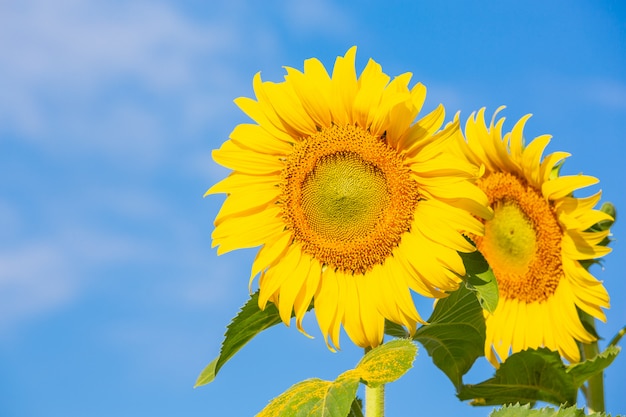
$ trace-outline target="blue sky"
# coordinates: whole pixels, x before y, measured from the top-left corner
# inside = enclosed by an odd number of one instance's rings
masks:
[[[238,96],[252,96],[252,76],[260,70],[265,80],[281,81],[284,66],[302,68],[303,59],[316,56],[328,67],[352,45],[358,45],[357,66],[360,71],[371,56],[392,76],[409,71],[429,89],[425,110],[444,103],[448,120],[459,110],[463,119],[484,105],[489,113],[506,104],[507,129],[526,112],[534,114],[527,126],[526,135],[553,134],[548,150],[572,152],[563,172],[596,175],[602,182],[579,195],[603,189],[603,201],[615,202],[619,215],[626,209],[624,164],[626,121],[626,6],[619,0],[495,2],[269,1],[158,1],[26,0],[0,3],[0,416],[250,416],[261,410],[270,399],[301,379],[315,377],[331,379],[357,363],[361,354],[344,335],[341,353],[329,353],[311,317],[304,324],[317,337],[310,341],[294,329],[280,325],[261,335],[226,365],[213,385],[191,389],[200,370],[217,355],[225,326],[248,297],[247,280],[254,251],[241,251],[218,257],[211,245],[212,221],[223,199],[220,195],[202,199],[203,192],[227,173],[209,157],[237,124],[248,120],[231,101]],[[387,388],[387,415],[488,415],[489,408],[474,409],[456,399],[453,387],[422,351],[408,375]],[[612,297],[607,323],[599,325],[599,333],[609,340],[626,321],[626,254],[624,221],[616,222],[612,252],[594,273],[603,280]],[[626,414],[626,356],[620,356],[606,374],[608,411]],[[482,358],[466,380],[476,383],[492,374]],[[427,317],[431,301],[418,300],[420,311]]]

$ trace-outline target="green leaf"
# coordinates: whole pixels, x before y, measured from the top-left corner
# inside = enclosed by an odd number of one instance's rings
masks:
[[[498,290],[497,281],[492,270],[487,262],[480,252],[476,251],[471,253],[465,253],[459,252],[466,269],[466,285],[470,290],[474,291],[483,309],[491,313],[495,311],[498,301]]]
[[[219,357],[217,357],[202,370],[195,383],[194,388],[207,384],[213,381],[216,375],[216,367]]]
[[[568,374],[558,353],[544,348],[535,350],[531,349],[513,354],[496,370],[494,377],[476,385],[463,385],[457,395],[462,400],[473,399],[472,405],[495,405],[515,403],[533,403],[537,401],[542,401],[558,405],[566,405],[575,404],[578,386],[574,384],[573,377]]]
[[[350,411],[347,417],[364,417],[363,412],[363,407],[362,400],[358,397],[356,397],[353,401],[351,406]]]
[[[588,379],[601,372],[611,364],[620,351],[620,348],[616,346],[610,346],[595,357],[586,361],[574,364],[569,366],[566,371],[573,379],[573,382],[576,387],[580,387]]]
[[[363,417],[361,401],[355,398],[358,386],[361,381],[372,387],[394,381],[399,378],[411,368],[418,349],[412,341],[405,339],[391,341],[369,351],[364,356],[355,368],[345,372],[332,382],[319,379],[309,379],[296,384],[270,402],[256,417],[268,417]]]
[[[532,409],[529,404],[523,405],[516,404],[503,407],[490,413],[489,417],[587,417],[584,410],[574,407],[554,409],[549,407],[538,409]],[[606,417],[605,413],[593,413],[588,416],[591,417]]]
[[[417,347],[411,340],[405,339],[396,339],[379,346],[366,353],[355,369],[362,381],[370,387],[374,387],[394,381],[398,379],[408,371],[413,365],[417,352]]]
[[[261,310],[258,305],[258,292],[253,294],[237,315],[227,327],[225,338],[222,343],[219,356],[206,366],[197,379],[194,387],[201,386],[212,382],[221,368],[231,357],[260,332],[281,322],[278,310],[274,304],[268,303],[265,310]]]
[[[309,379],[296,384],[270,402],[256,417],[346,417],[350,411],[359,385],[359,377],[353,370],[344,373],[336,380],[332,382],[318,379]]]
[[[389,335],[396,338],[408,338],[411,336],[408,332],[403,326],[385,319],[385,326],[384,330],[385,334]]]
[[[428,320],[430,324],[422,326],[417,330],[413,338],[421,343],[433,359],[434,364],[445,373],[458,390],[462,383],[462,377],[471,367],[477,358],[483,355],[485,338],[485,323],[481,306],[472,292],[463,286],[446,298],[438,300],[432,315]]]

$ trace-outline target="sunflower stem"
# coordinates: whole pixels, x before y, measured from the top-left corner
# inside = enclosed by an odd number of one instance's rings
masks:
[[[384,385],[380,385],[375,387],[370,387],[366,385],[365,388],[365,417],[384,417]]]
[[[589,379],[583,389],[586,400],[587,408],[589,413],[599,412],[601,413],[605,412],[604,383],[603,373],[602,371]],[[583,359],[586,360],[592,359],[597,356],[599,352],[599,348],[597,340],[588,344],[584,343],[582,345],[583,355]],[[593,319],[589,321],[595,329],[595,321]]]
[[[371,387],[365,384],[365,413],[364,417],[384,417],[384,384],[379,385],[374,387]],[[373,348],[370,347],[366,348],[364,353],[366,354]]]

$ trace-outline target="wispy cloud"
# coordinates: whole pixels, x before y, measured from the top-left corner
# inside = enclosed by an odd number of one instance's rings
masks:
[[[207,14],[193,13],[175,2],[153,1],[26,0],[19,2],[0,2],[0,141],[19,151],[1,168],[14,178],[8,198],[0,206],[0,225],[7,225],[8,240],[0,243],[0,333],[30,318],[56,309],[88,291],[102,270],[123,268],[144,271],[138,280],[162,270],[181,271],[186,277],[171,285],[156,279],[154,297],[171,297],[193,306],[216,302],[234,285],[218,276],[237,275],[238,263],[213,259],[209,274],[211,218],[193,218],[189,204],[204,203],[214,215],[217,198],[201,200],[202,192],[227,172],[210,161],[210,150],[219,146],[237,121],[246,118],[232,103],[233,98],[251,93],[251,75],[268,67],[282,74],[281,65],[298,65],[282,59],[285,27],[294,34],[330,34],[350,28],[349,18],[328,0],[313,7],[302,0],[278,9],[239,0],[212,3]],[[245,293],[246,278],[240,282]],[[169,271],[158,278],[165,281]]]
[[[134,94],[141,93],[157,100],[164,95],[178,97],[202,88],[200,62],[204,60],[220,61],[220,56],[230,50],[235,39],[234,29],[216,22],[203,26],[164,3],[150,2],[99,2],[64,0],[53,3],[39,0],[20,2],[1,2],[0,7],[0,76],[4,80],[3,93],[0,99],[0,131],[12,131],[27,137],[38,136],[65,128],[65,124],[81,127],[79,121],[104,119],[107,114],[100,111],[104,107],[130,101]]]
[[[305,0],[295,0],[284,3],[287,21],[294,31],[308,34],[312,33],[317,34],[323,33],[327,36],[332,36],[345,35],[355,30],[355,24],[348,12],[341,7],[341,3],[335,3],[325,0],[313,2]]]
[[[75,289],[76,272],[73,267],[71,260],[66,257],[62,250],[58,248],[51,242],[39,242],[31,245],[0,251],[0,335],[9,330],[17,323],[62,304],[73,297]]]
[[[626,84],[617,80],[605,79],[597,79],[583,83],[584,88],[583,90],[587,99],[595,103],[608,110],[613,110],[626,111]]]

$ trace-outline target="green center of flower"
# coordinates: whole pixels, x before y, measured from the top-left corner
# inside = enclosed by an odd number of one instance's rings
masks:
[[[344,126],[332,125],[295,144],[293,152],[286,161],[281,183],[282,195],[279,203],[283,209],[283,217],[288,228],[293,231],[294,240],[302,245],[303,250],[323,265],[349,273],[364,273],[389,258],[400,242],[402,235],[410,230],[416,208],[420,197],[417,184],[412,175],[410,168],[405,165],[403,156],[382,138],[373,136],[370,132],[357,126],[349,125]]]
[[[506,266],[508,270],[522,276],[526,273],[529,264],[533,259],[536,246],[536,235],[532,224],[525,214],[514,201],[504,201],[494,204],[494,217],[485,223],[485,249],[492,254],[493,260]]]
[[[524,179],[505,172],[495,172],[479,180],[478,185],[488,196],[490,205],[494,210],[494,217],[485,223],[485,236],[473,236],[479,250],[484,256],[492,268],[496,277],[501,297],[518,300],[525,303],[540,302],[544,301],[552,296],[564,274],[561,257],[561,245],[563,234],[554,209],[551,203],[543,197],[542,193],[528,184]]]
[[[364,161],[356,153],[338,153],[321,158],[313,171],[308,174],[302,186],[302,208],[311,228],[325,238],[345,241],[364,236],[377,225],[384,211],[389,205],[390,198],[386,180],[384,174],[376,167]]]

